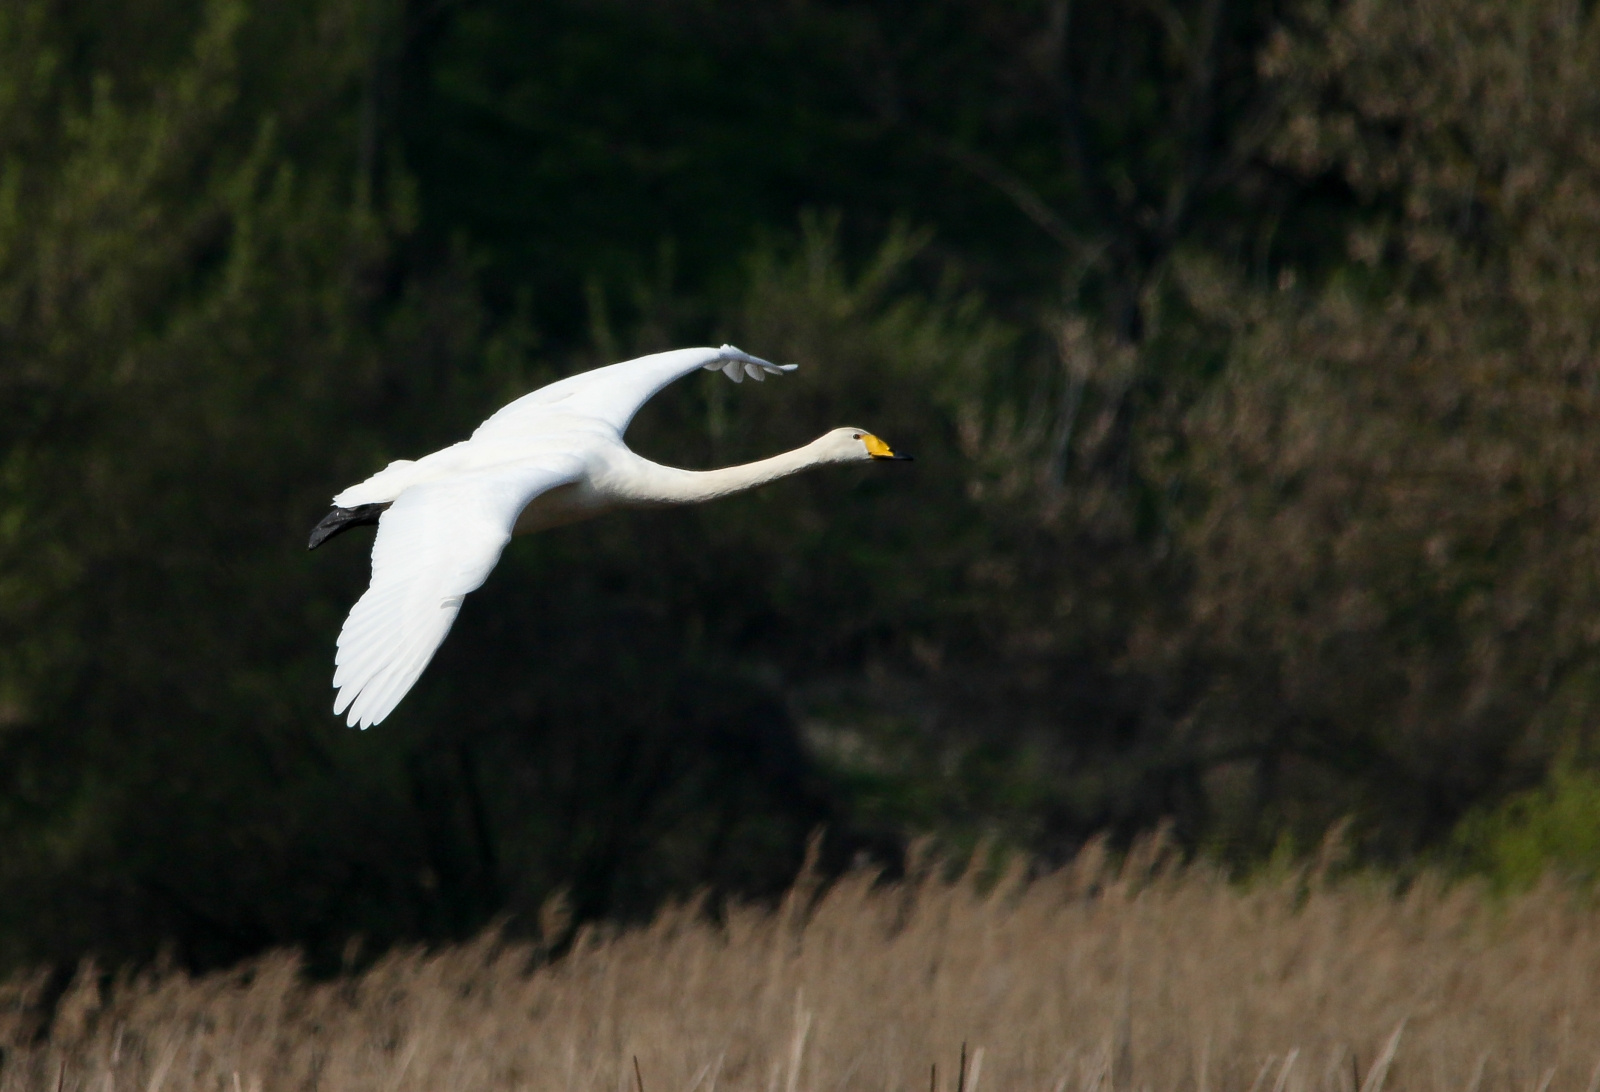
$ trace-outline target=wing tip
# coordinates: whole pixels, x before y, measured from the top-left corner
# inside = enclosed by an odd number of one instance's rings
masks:
[[[741,383],[746,376],[758,382],[763,380],[766,375],[783,375],[797,370],[798,364],[777,364],[751,355],[729,344],[724,344],[709,361],[702,366],[706,370],[721,370],[732,382]]]
[[[373,679],[366,687],[358,688],[351,686],[341,688],[334,704],[333,710],[336,716],[344,716],[347,727],[363,731],[382,722],[397,706],[402,694],[386,708],[372,708],[379,704],[375,701],[366,702],[362,700],[372,688]]]

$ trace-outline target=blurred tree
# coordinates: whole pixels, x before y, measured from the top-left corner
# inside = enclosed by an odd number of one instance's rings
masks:
[[[832,239],[844,264],[865,265],[898,217],[938,227],[897,269],[898,285],[948,295],[942,277],[986,293],[985,311],[1011,321],[1011,347],[918,422],[946,430],[949,474],[974,504],[942,499],[933,533],[943,583],[922,585],[921,561],[908,565],[923,628],[907,625],[869,660],[843,658],[792,684],[789,702],[814,729],[871,766],[834,770],[889,828],[909,821],[975,832],[995,825],[1039,848],[1062,849],[1108,824],[1133,831],[1165,812],[1200,818],[1204,760],[1171,742],[1193,682],[1129,659],[1134,634],[1182,594],[1183,567],[1171,554],[1161,482],[1145,477],[1135,453],[1145,434],[1171,435],[1167,375],[1211,374],[1224,342],[1195,346],[1181,327],[1135,354],[1180,245],[1219,253],[1257,270],[1324,256],[1347,190],[1291,185],[1264,154],[1275,100],[1263,93],[1254,58],[1277,16],[1273,3],[836,5],[571,2],[539,6],[482,1],[412,11],[400,76],[399,142],[418,180],[425,238],[463,240],[480,258],[490,308],[522,308],[560,345],[587,337],[604,355],[726,336],[728,315],[749,306],[748,249],[780,249],[800,209],[839,207]],[[873,745],[838,718],[873,721]],[[840,338],[814,359],[851,359]],[[822,302],[803,294],[787,306],[808,314]],[[758,327],[743,339],[772,348]]]
[[[1461,815],[1536,782],[1560,747],[1585,755],[1594,714],[1593,420],[1597,17],[1563,0],[1433,0],[1419,7],[1245,3],[770,4],[309,0],[251,8],[234,0],[20,1],[0,9],[0,959],[148,954],[167,937],[198,964],[293,940],[331,964],[347,939],[460,936],[507,909],[526,922],[561,887],[579,917],[638,914],[673,891],[776,891],[821,823],[835,864],[862,850],[890,860],[910,831],[1060,853],[1101,829],[1129,835],[1169,817],[1188,844],[1260,852],[1353,812],[1370,851],[1392,857],[1439,843]],[[649,455],[688,466],[740,461],[849,423],[881,431],[919,463],[807,477],[693,512],[627,514],[515,543],[397,717],[372,734],[349,733],[327,712],[332,637],[366,576],[359,536],[308,557],[300,544],[328,495],[385,462],[451,442],[506,399],[560,374],[675,343],[727,340],[804,367],[772,387],[686,379],[646,407],[630,439]]]
[[[305,171],[284,151],[308,120],[269,109],[276,92],[256,80],[271,50],[294,82],[296,105],[309,112],[346,94],[362,5],[279,8],[272,23],[253,21],[240,3],[131,8],[87,24],[75,4],[20,3],[0,16],[4,109],[0,113],[0,388],[4,417],[4,683],[0,808],[6,957],[69,952],[89,943],[146,947],[158,934],[215,930],[214,954],[275,938],[246,919],[216,921],[196,890],[247,882],[221,865],[244,850],[237,832],[256,828],[288,841],[295,833],[261,787],[319,786],[329,767],[325,742],[306,730],[316,707],[286,684],[324,612],[314,593],[331,582],[299,564],[287,518],[315,504],[306,482],[360,453],[346,429],[378,377],[376,340],[369,334],[370,278],[382,269],[387,223],[405,212],[372,207],[338,159]],[[126,40],[151,43],[137,58],[117,50]]]
[[[927,254],[935,271],[955,266],[1007,317],[1033,325],[1041,306],[1084,305],[1126,339],[1137,339],[1145,282],[1181,241],[1196,240],[1258,265],[1293,245],[1314,254],[1327,239],[1317,194],[1282,184],[1259,158],[1272,103],[1261,94],[1254,56],[1278,17],[1272,0],[1187,0],[1083,6],[1066,0],[832,3],[564,0],[535,6],[504,0],[414,5],[396,61],[397,136],[419,185],[426,234],[445,241],[462,234],[484,254],[490,298],[510,301],[527,292],[541,328],[566,341],[584,333],[585,293],[601,287],[629,307],[640,288],[670,282],[685,310],[683,326],[701,330],[740,295],[742,255],[772,233],[787,234],[805,209],[839,209],[846,257],[864,262],[895,221],[936,226]]]
[[[1376,844],[1395,854],[1435,842],[1470,805],[1535,778],[1559,747],[1586,740],[1596,715],[1599,514],[1590,485],[1600,476],[1599,323],[1589,302],[1600,288],[1600,97],[1591,75],[1600,61],[1600,20],[1578,5],[1534,1],[1504,5],[1442,0],[1404,9],[1362,2],[1310,12],[1262,55],[1263,71],[1285,89],[1272,159],[1310,185],[1332,175],[1361,199],[1346,228],[1347,262],[1321,279],[1282,269],[1275,285],[1257,286],[1199,256],[1174,273],[1187,304],[1234,346],[1229,369],[1181,414],[1172,481],[1183,490],[1180,542],[1193,570],[1186,651],[1203,680],[1191,716],[1235,752],[1233,804],[1263,838],[1286,823],[1314,828],[1346,809],[1368,816]]]
[[[291,940],[328,959],[350,936],[454,936],[478,928],[517,892],[571,885],[581,913],[641,909],[664,892],[718,879],[760,891],[792,875],[807,830],[828,816],[781,711],[763,688],[685,673],[658,636],[641,629],[612,686],[605,685],[607,643],[638,611],[600,589],[572,588],[558,623],[535,631],[561,652],[540,680],[559,696],[573,692],[571,671],[593,679],[548,730],[510,687],[504,706],[462,701],[478,718],[434,701],[437,716],[366,737],[347,732],[327,712],[331,636],[365,576],[360,548],[309,559],[300,543],[323,498],[380,458],[375,430],[431,444],[484,414],[504,390],[529,382],[520,327],[486,333],[471,284],[449,261],[420,272],[394,257],[412,218],[403,179],[371,177],[359,117],[372,6],[319,4],[260,13],[223,0],[165,13],[191,51],[152,50],[149,70],[105,71],[64,7],[41,2],[9,10],[0,26],[6,87],[0,261],[5,400],[4,685],[0,807],[0,959],[67,957],[89,945],[120,958],[174,939],[183,958],[204,964]],[[542,791],[539,805],[492,811],[492,792]],[[483,685],[507,659],[467,656],[468,677]],[[509,835],[542,855],[502,865]],[[504,631],[527,599],[513,596],[494,622]],[[293,82],[253,79],[269,60]],[[693,742],[667,747],[668,730]]]
[[[1108,302],[1058,325],[1057,376],[1034,376],[1055,399],[1019,398],[994,368],[1000,398],[966,392],[960,439],[985,531],[970,559],[974,615],[951,615],[902,648],[895,675],[902,718],[879,734],[908,741],[898,768],[916,769],[915,754],[935,755],[953,792],[937,820],[945,829],[964,812],[1050,853],[1101,827],[1128,830],[1169,814],[1187,839],[1234,853],[1268,852],[1285,838],[1312,844],[1326,825],[1352,813],[1369,850],[1392,859],[1438,843],[1469,808],[1536,780],[1560,747],[1587,743],[1596,695],[1594,517],[1584,483],[1595,477],[1593,262],[1600,193],[1595,186],[1595,15],[1561,2],[1490,6],[1462,0],[1400,12],[1362,4],[1303,9],[1263,50],[1259,158],[1234,160],[1241,195],[1268,173],[1316,223],[1263,240],[1259,262],[1199,229],[1177,239],[1139,275],[1137,331]],[[958,645],[962,617],[982,618],[982,639]],[[954,647],[960,682],[936,667]],[[1336,227],[1339,246],[1304,248]],[[943,723],[949,748],[928,750]]]

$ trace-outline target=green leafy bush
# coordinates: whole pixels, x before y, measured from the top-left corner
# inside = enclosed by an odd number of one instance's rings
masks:
[[[1600,772],[1563,762],[1554,767],[1544,784],[1512,796],[1494,808],[1472,813],[1455,830],[1454,845],[1469,870],[1486,875],[1498,889],[1515,891],[1526,890],[1551,873],[1591,886],[1600,876]]]

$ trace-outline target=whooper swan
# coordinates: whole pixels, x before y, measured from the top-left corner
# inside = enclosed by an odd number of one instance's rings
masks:
[[[709,471],[680,470],[645,460],[625,446],[623,434],[641,405],[669,383],[700,368],[722,371],[735,382],[793,371],[797,365],[776,365],[727,346],[662,352],[568,377],[521,397],[490,416],[468,439],[414,461],[402,459],[333,498],[334,508],[310,533],[310,549],[353,526],[377,523],[370,586],[349,613],[337,641],[334,713],[348,713],[348,725],[365,728],[386,718],[415,683],[450,630],[465,595],[482,585],[511,537],[585,519],[616,509],[702,502],[745,490],[816,466],[901,458],[885,442],[859,428],[838,428],[797,449],[753,463]]]

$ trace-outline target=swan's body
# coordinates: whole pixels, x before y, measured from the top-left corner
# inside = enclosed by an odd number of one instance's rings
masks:
[[[800,448],[753,463],[711,471],[690,471],[663,466],[636,455],[623,442],[623,434],[640,406],[670,382],[699,369],[722,370],[735,381],[791,371],[725,346],[659,353],[568,377],[513,401],[486,420],[468,439],[414,461],[401,460],[334,497],[334,510],[312,531],[311,548],[355,524],[377,522],[370,587],[350,611],[337,642],[334,711],[363,728],[382,721],[412,687],[451,628],[464,596],[483,584],[511,536],[579,521],[619,508],[694,503],[722,497],[820,465],[899,458],[882,441],[860,429],[837,429]]]

